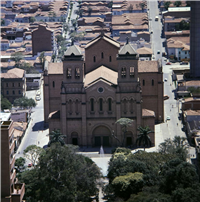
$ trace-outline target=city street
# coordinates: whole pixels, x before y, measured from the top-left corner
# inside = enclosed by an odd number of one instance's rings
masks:
[[[39,101],[35,101],[37,102],[37,106],[36,107],[32,109],[31,118],[31,120],[25,134],[19,147],[15,155],[15,158],[23,157],[23,151],[30,145],[36,145],[42,147],[48,143],[49,139],[49,138],[47,135],[49,134],[49,130],[44,128],[44,117],[43,98],[43,86],[42,83],[40,88],[41,92],[41,100]],[[37,90],[26,91],[26,95],[28,98],[32,98],[35,99],[36,91]],[[30,163],[27,160],[26,164]]]

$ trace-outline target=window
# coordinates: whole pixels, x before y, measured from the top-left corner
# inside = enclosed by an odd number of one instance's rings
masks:
[[[14,87],[14,83],[12,83],[13,88]]]
[[[110,97],[108,100],[108,111],[112,111],[112,99]]]
[[[19,89],[18,93],[21,94],[21,91]]]
[[[55,82],[53,80],[52,86],[53,84],[53,89],[55,86]]]
[[[15,91],[13,89],[13,95],[15,95]]]
[[[113,57],[109,56],[109,62],[112,62],[112,58]]]
[[[78,98],[75,102],[75,106],[76,114],[80,113],[79,112],[79,103]]]
[[[154,86],[154,80],[152,78],[152,86]]]
[[[79,68],[75,68],[75,78],[79,78],[80,76],[80,69]]]
[[[72,100],[69,100],[69,114],[72,114]]]
[[[121,77],[126,77],[126,67],[122,67],[121,70]]]
[[[143,86],[145,86],[145,80],[143,80]]]
[[[101,97],[99,100],[99,111],[103,111],[103,99]]]
[[[93,60],[95,63],[96,61],[96,57],[94,55]]]
[[[9,95],[9,91],[7,91],[7,95]]]
[[[134,77],[134,67],[130,67],[130,77]]]
[[[125,115],[127,111],[127,100],[125,98],[123,101],[123,111]]]
[[[18,83],[19,88],[20,87],[20,83]]]
[[[91,107],[91,111],[94,111],[94,99],[92,98],[90,99]]]
[[[101,57],[103,60],[104,56],[103,51],[101,54]]]
[[[187,51],[185,51],[185,54],[187,54]]]
[[[6,87],[8,87],[8,83],[6,83]]]
[[[181,54],[180,50],[179,53],[180,54]]]
[[[130,101],[130,112],[133,113],[134,109],[133,111],[134,101],[132,98]]]
[[[72,74],[71,75],[72,71],[71,73],[71,68],[68,68],[67,71],[67,78],[71,78]]]

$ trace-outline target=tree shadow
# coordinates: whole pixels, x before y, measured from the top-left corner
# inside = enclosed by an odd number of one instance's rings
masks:
[[[32,131],[44,130],[48,128],[48,124],[45,124],[44,121],[40,121],[40,122],[35,123],[32,128]]]

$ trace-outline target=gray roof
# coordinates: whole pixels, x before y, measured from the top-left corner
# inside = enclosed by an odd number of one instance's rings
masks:
[[[64,55],[67,56],[73,56],[71,55],[78,56],[82,56],[82,54],[79,48],[77,47],[79,46],[74,45],[72,47],[71,45],[68,49],[68,51],[67,49]]]
[[[137,53],[133,47],[128,43],[127,43],[120,49],[119,54],[120,55],[126,55],[127,53],[131,55],[136,55]]]

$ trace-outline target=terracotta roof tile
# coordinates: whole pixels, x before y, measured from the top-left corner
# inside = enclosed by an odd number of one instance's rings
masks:
[[[143,117],[147,116],[145,117],[151,117],[149,116],[154,117],[155,117],[155,112],[151,110],[146,109],[142,109],[142,115]]]
[[[7,73],[1,73],[1,78],[22,78],[25,72],[24,70],[18,68],[14,68],[12,69],[7,71]]]
[[[48,70],[48,74],[63,74],[63,64],[61,63],[49,63]]]
[[[153,53],[152,49],[146,47],[142,47],[142,48],[137,49],[137,53],[140,54],[153,54]]]
[[[142,73],[145,72],[143,73],[148,72],[158,72],[158,62],[156,61],[138,61],[138,72]]]

